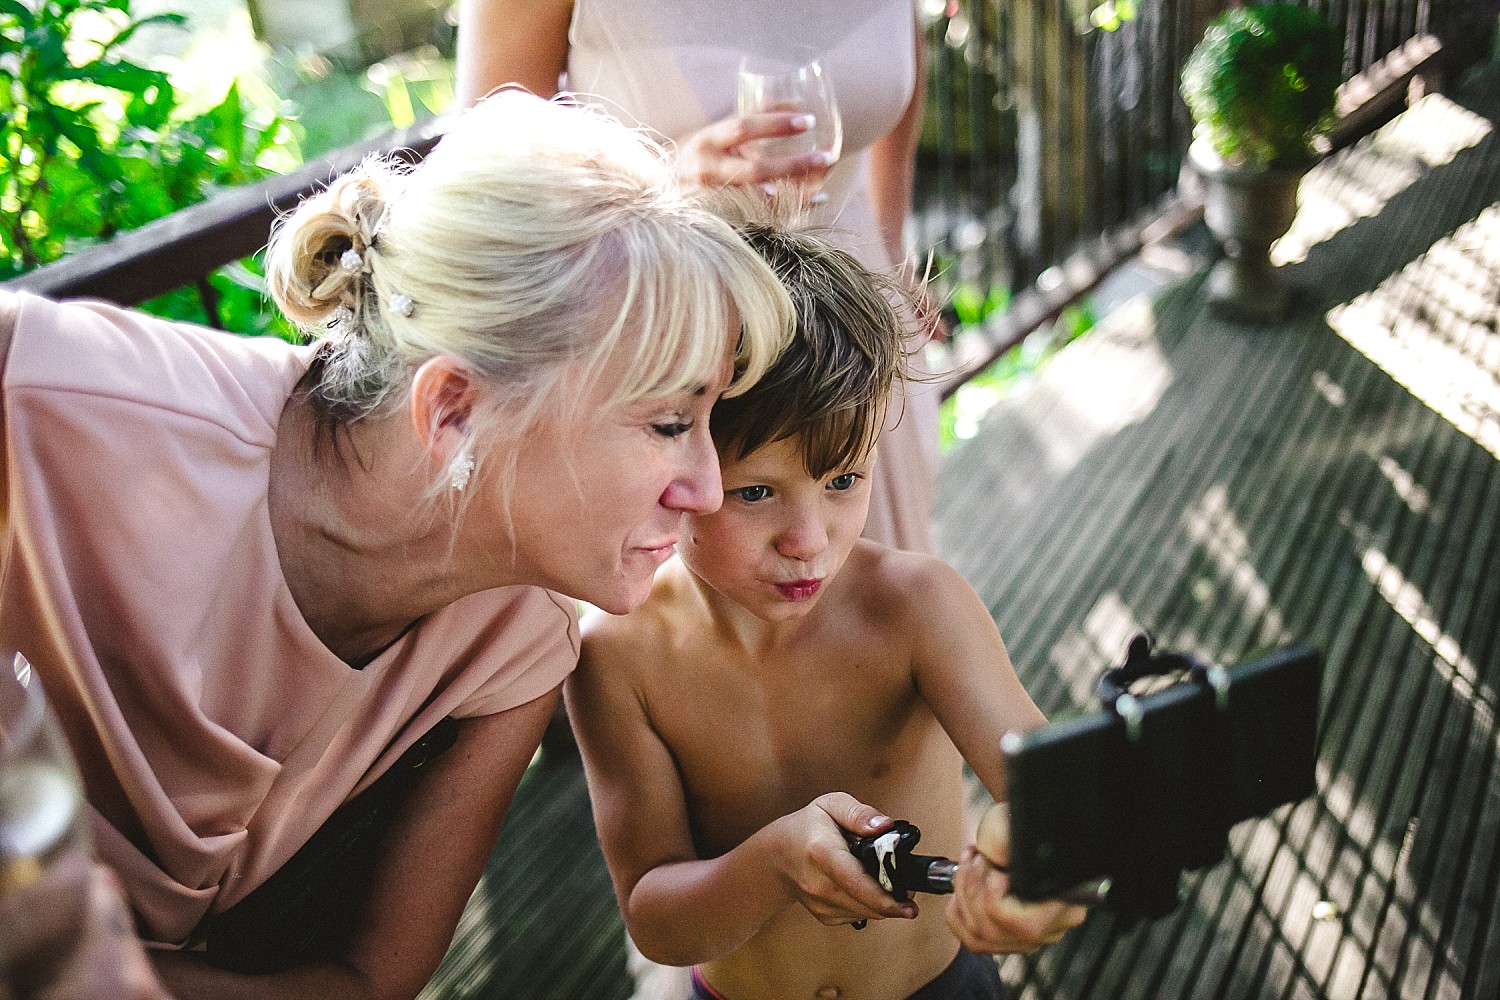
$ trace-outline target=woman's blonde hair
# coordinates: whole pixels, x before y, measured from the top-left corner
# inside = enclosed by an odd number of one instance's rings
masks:
[[[326,345],[319,355],[313,401],[338,426],[403,403],[415,368],[432,356],[452,355],[494,388],[509,431],[522,435],[550,406],[575,407],[617,352],[629,345],[624,377],[611,393],[612,404],[673,394],[698,386],[720,369],[733,338],[737,374],[731,394],[756,381],[776,359],[793,326],[790,302],[773,273],[722,219],[685,198],[661,147],[598,111],[505,89],[457,118],[426,160],[414,168],[376,159],[336,181],[280,222],[271,240],[266,272],[273,297],[289,318]]]

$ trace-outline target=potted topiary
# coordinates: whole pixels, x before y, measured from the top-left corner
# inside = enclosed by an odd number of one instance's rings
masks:
[[[1268,261],[1269,247],[1289,229],[1296,212],[1296,197],[1301,178],[1319,156],[1315,146],[1333,123],[1336,91],[1342,75],[1343,45],[1338,32],[1321,13],[1290,3],[1231,8],[1212,21],[1184,66],[1180,89],[1197,127],[1188,157],[1205,182],[1205,221],[1227,254],[1209,274],[1207,298],[1220,313],[1240,319],[1272,321],[1284,314],[1289,292]]]

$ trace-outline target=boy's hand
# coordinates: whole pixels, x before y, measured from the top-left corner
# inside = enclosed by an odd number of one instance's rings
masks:
[[[824,925],[850,924],[870,919],[914,918],[918,911],[914,902],[899,903],[883,891],[875,880],[869,877],[849,851],[842,829],[863,836],[888,828],[894,822],[874,808],[861,803],[845,792],[826,793],[799,811],[774,821],[782,854],[780,866],[789,894]]]
[[[1008,862],[1009,811],[1005,803],[998,803],[985,814],[978,832],[976,846],[965,848],[955,879],[955,892],[946,917],[950,928],[969,950],[984,953],[1006,953],[1029,952],[1060,939],[1065,932],[1082,923],[1088,913],[1085,907],[1057,902],[1027,904],[1010,895],[1008,877],[1003,869]]]

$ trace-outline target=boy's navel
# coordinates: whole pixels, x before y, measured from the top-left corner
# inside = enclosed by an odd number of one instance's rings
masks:
[[[828,985],[819,989],[815,995],[820,1000],[837,1000],[841,995],[841,989],[833,985]]]

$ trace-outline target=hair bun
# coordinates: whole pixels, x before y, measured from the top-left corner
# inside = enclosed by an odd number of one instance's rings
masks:
[[[267,286],[277,306],[297,325],[307,330],[324,325],[341,305],[359,315],[362,288],[371,267],[370,251],[383,221],[394,171],[386,163],[372,158],[355,171],[335,179],[326,190],[304,200],[295,211],[277,224],[269,245],[266,267]]]

